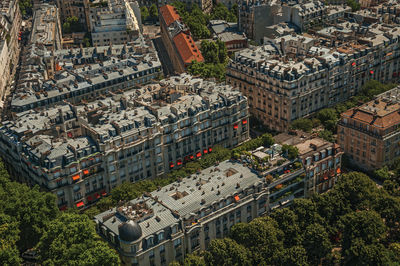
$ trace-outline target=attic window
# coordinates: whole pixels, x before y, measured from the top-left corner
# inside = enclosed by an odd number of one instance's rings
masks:
[[[173,199],[177,200],[182,198],[188,195],[189,194],[185,191],[181,192],[180,191],[176,191],[176,192],[171,195],[170,195]]]

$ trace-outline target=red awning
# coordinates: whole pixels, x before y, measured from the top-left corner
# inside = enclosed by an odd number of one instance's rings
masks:
[[[196,155],[196,157],[201,157],[201,152],[198,152]]]
[[[72,138],[72,132],[68,132],[67,135],[69,138]]]
[[[336,173],[339,174],[341,173],[341,169],[339,168],[337,168]]]
[[[207,154],[208,152],[207,148],[206,150],[205,148],[203,151],[203,154]]]
[[[244,119],[242,122],[243,125],[247,124],[247,119]]]
[[[212,148],[211,147],[207,150],[210,152],[212,152]]]
[[[233,127],[234,129],[238,129],[238,124],[234,124]]]
[[[84,205],[83,201],[81,201],[76,204],[76,205],[78,208],[84,206]]]
[[[234,199],[237,203],[240,199],[238,195],[235,195],[234,198]]]
[[[95,193],[95,195],[94,195],[96,199],[99,199],[100,197],[99,193]]]
[[[92,196],[88,196],[87,199],[88,201],[92,201],[93,200]]]
[[[175,167],[174,166],[174,165],[171,161],[169,164],[170,169],[171,168]]]
[[[356,66],[356,62],[354,62],[353,61],[352,66]]]
[[[192,155],[190,155],[190,159],[194,159],[194,156]]]
[[[180,160],[178,160],[177,163],[178,166],[182,165],[182,161]]]
[[[374,74],[374,71],[372,70],[370,70],[370,74]]]
[[[102,196],[106,196],[107,194],[107,193],[104,189],[101,193]]]
[[[84,171],[83,169],[83,173],[86,175],[90,174],[89,173],[89,170],[85,169]]]
[[[80,175],[78,174],[79,175],[75,175],[72,177],[73,181],[76,181],[80,179]]]

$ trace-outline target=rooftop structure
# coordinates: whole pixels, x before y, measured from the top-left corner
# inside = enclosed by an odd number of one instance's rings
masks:
[[[280,145],[276,144],[269,148],[260,147],[254,151],[241,156],[238,160],[224,161],[164,187],[128,202],[123,202],[115,208],[100,214],[95,217],[98,233],[116,247],[121,256],[124,263],[132,263],[138,265],[144,265],[148,264],[161,265],[174,260],[181,261],[187,253],[206,249],[212,239],[226,237],[230,227],[239,222],[248,222],[273,210],[288,205],[296,198],[307,197],[313,193],[323,192],[330,188],[337,178],[337,168],[340,173],[340,152],[330,146],[319,145],[313,152],[323,157],[314,158],[312,165],[320,163],[327,167],[320,173],[312,174],[303,167],[302,160],[288,160],[281,155]],[[128,210],[128,214],[138,209],[144,210],[134,213],[146,213],[138,217],[129,218],[125,213],[121,214],[121,210]],[[329,177],[329,181],[322,178],[318,180],[319,175],[332,170],[335,174]],[[150,206],[151,211],[141,206]],[[124,230],[127,226],[130,230]]]
[[[193,39],[187,27],[183,23],[181,18],[177,12],[176,8],[170,5],[165,5],[161,7],[159,12],[161,31],[162,40],[173,65],[175,71],[179,73],[185,72],[186,67],[193,61],[201,62],[205,61],[201,53]]]
[[[156,83],[134,88],[103,91],[96,100],[86,100],[76,103],[66,101],[40,109],[36,108],[14,114],[11,120],[3,122],[0,132],[2,143],[2,156],[9,165],[12,173],[23,181],[33,184],[38,184],[57,194],[60,208],[75,206],[81,207],[90,204],[119,184],[125,181],[135,182],[145,178],[160,177],[171,170],[182,167],[185,163],[199,158],[212,151],[213,145],[220,145],[227,148],[236,146],[249,138],[247,99],[230,86],[217,84],[192,77],[187,74],[163,80]],[[117,84],[118,89],[123,85]]]
[[[55,5],[47,4],[41,4],[34,12],[33,25],[30,42],[39,46],[44,46],[50,50],[57,50],[62,48],[62,39],[61,28],[58,9]]]
[[[400,155],[400,151],[398,143],[398,139],[400,135],[398,128],[400,124],[400,87],[398,87],[379,95],[373,100],[359,107],[354,108],[342,113],[338,128],[338,142],[349,156],[352,162],[356,163],[358,167],[370,170],[379,168],[386,164],[390,164]]]
[[[220,40],[225,43],[228,52],[232,52],[240,50],[248,47],[246,35],[242,32],[239,32],[237,23],[229,23],[223,20],[210,20],[210,26],[214,35],[214,38],[218,38]]]
[[[106,2],[102,1],[94,1],[89,4],[89,28],[91,33],[93,45],[97,45],[122,44],[129,42],[138,37],[141,31],[141,19],[139,6],[137,2],[132,0],[107,0]]]
[[[52,52],[43,47],[32,44],[23,59],[24,63],[17,88],[11,103],[12,111],[19,112],[31,109],[55,104],[65,100],[76,103],[91,96],[104,94],[106,90],[124,90],[139,84],[147,83],[161,74],[161,64],[150,40],[139,37],[128,45],[117,45],[59,50]]]
[[[279,131],[287,131],[290,122],[298,118],[306,116],[322,108],[344,101],[358,92],[366,81],[374,79],[384,82],[390,82],[397,81],[399,71],[399,53],[400,27],[378,24],[373,24],[368,27],[362,26],[355,23],[345,22],[319,31],[314,35],[305,34],[299,35],[293,33],[270,40],[264,46],[246,49],[236,53],[234,58],[228,63],[227,79],[228,83],[239,87],[244,94],[248,96],[251,112],[268,126]],[[393,61],[397,63],[383,63]],[[383,65],[386,70],[381,70]],[[373,54],[379,54],[378,58]]]

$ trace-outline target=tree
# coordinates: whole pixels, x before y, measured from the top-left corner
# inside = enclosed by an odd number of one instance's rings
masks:
[[[158,16],[158,9],[156,5],[155,4],[154,2],[150,7],[149,9],[149,13],[150,17],[154,20],[157,20]]]
[[[13,217],[0,213],[0,265],[18,265],[22,262],[20,258],[18,250],[16,244],[19,239],[19,235],[20,231],[18,222]]]
[[[288,208],[283,208],[285,209],[280,209],[271,213],[271,217],[276,221],[279,228],[285,234],[284,241],[285,247],[289,247],[293,245],[296,245],[301,244],[302,238],[301,231],[298,224],[298,218],[296,214],[290,209]]]
[[[186,266],[205,266],[206,264],[204,258],[205,257],[201,257],[194,254],[188,254],[185,258],[183,265]]]
[[[332,132],[328,130],[323,130],[318,133],[318,136],[323,139],[330,142],[334,142],[335,140],[335,139]]]
[[[56,198],[55,194],[40,192],[38,185],[31,189],[28,186],[14,182],[6,182],[0,190],[0,212],[4,213],[14,218],[19,222],[20,238],[17,243],[20,253],[35,246],[39,240],[44,231],[45,226],[52,220],[58,216],[59,211],[55,203],[56,202]]]
[[[332,247],[331,243],[329,239],[329,236],[324,226],[315,223],[307,226],[304,235],[303,246],[307,253],[311,265],[320,265],[322,259],[326,257],[331,251]]]
[[[357,2],[354,0],[347,0],[347,5],[351,7],[353,12],[354,12],[360,9],[361,5]]]
[[[292,247],[284,250],[284,251],[281,257],[281,265],[301,266],[304,266],[309,265],[307,261],[307,255],[305,249],[301,246],[294,246]]]
[[[284,233],[279,228],[275,220],[268,217],[263,217],[261,218],[257,218],[247,224],[239,223],[235,225],[231,228],[231,236],[236,242],[245,246],[251,251],[253,255],[256,255],[255,262],[257,264],[263,263],[259,259],[263,259],[266,264],[276,264],[279,260],[280,253],[283,248],[283,243]]]
[[[311,132],[312,128],[313,128],[313,124],[311,120],[310,119],[300,118],[292,122],[291,127],[293,129],[298,129],[307,132]]]
[[[317,204],[311,200],[309,199],[295,199],[290,207],[290,208],[294,213],[297,217],[300,230],[303,231],[307,228],[308,225],[313,224],[324,224],[325,222],[324,220],[318,212]]]
[[[96,265],[121,265],[119,257],[116,251],[115,251],[108,246],[105,242],[98,240],[94,242],[94,244],[87,249],[82,252],[78,257],[77,261],[78,261],[80,265],[91,265],[95,266]]]
[[[208,250],[205,254],[205,260],[208,265],[212,265],[231,266],[235,265],[239,266],[244,265],[252,265],[248,250],[243,246],[239,244],[233,240],[228,238],[218,239],[212,240],[209,246]]]
[[[378,179],[382,181],[384,181],[390,178],[390,174],[388,166],[385,166],[379,169],[374,171],[374,176]]]
[[[104,243],[100,239],[95,230],[93,222],[87,216],[70,213],[64,213],[48,224],[45,231],[38,244],[39,260],[46,265],[69,265],[73,264],[96,265],[100,264],[105,265],[120,265],[119,258],[115,251],[111,249]]]
[[[342,231],[342,254],[347,255],[347,251],[351,249],[355,243],[355,240],[359,244],[361,243],[358,239],[362,240],[363,245],[369,245],[378,244],[380,240],[384,235],[387,229],[381,218],[377,212],[373,211],[360,211],[347,214],[340,218],[339,224]]]
[[[336,131],[336,124],[338,119],[338,115],[335,109],[331,108],[326,108],[317,113],[317,117],[321,122],[325,128],[326,129],[332,132]]]
[[[298,157],[299,152],[297,147],[285,144],[282,147],[282,153],[288,158],[292,160]]]
[[[146,6],[141,6],[140,9],[141,14],[141,18],[142,22],[146,21],[150,15],[149,11]]]

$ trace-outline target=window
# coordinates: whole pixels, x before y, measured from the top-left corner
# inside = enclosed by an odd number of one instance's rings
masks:
[[[181,243],[181,239],[179,238],[175,240],[174,241],[174,247],[176,247],[180,245]]]

